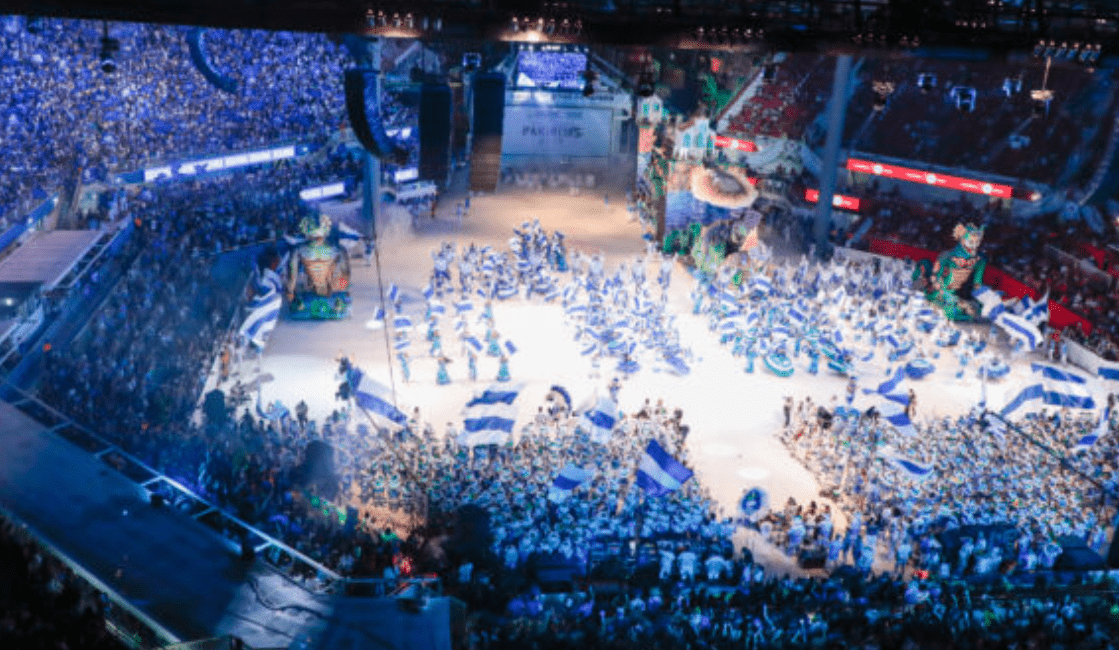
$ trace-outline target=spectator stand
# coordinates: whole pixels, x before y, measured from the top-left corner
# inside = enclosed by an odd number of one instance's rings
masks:
[[[0,505],[0,525],[7,523],[11,525],[8,531],[18,543],[32,546],[46,553],[84,585],[85,594],[105,598],[110,606],[100,607],[100,614],[103,618],[105,629],[126,648],[153,648],[182,642],[179,638],[133,605],[109,586],[49,542],[39,533],[21,521],[12,513]]]
[[[298,585],[315,593],[348,593],[352,591],[379,597],[385,596],[402,583],[420,585],[438,590],[439,581],[429,578],[394,580],[345,578],[308,556],[252,526],[208,501],[177,481],[161,473],[17,387],[5,382],[5,400],[55,434],[83,449],[137,485],[153,503],[160,502],[202,523],[221,535],[231,552],[242,553],[249,549],[269,566]]]

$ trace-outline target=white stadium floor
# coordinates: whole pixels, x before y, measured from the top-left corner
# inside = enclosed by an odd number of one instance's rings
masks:
[[[683,267],[675,267],[669,298],[684,344],[693,351],[692,373],[684,377],[656,371],[652,358],[637,358],[643,368],[624,382],[619,404],[623,412],[635,413],[646,398],[663,398],[668,409],[682,408],[691,433],[687,441],[687,457],[697,476],[729,517],[745,489],[759,485],[768,491],[772,504],[782,504],[791,495],[801,504],[816,499],[821,487],[779,441],[783,396],[810,397],[819,405],[842,403],[847,379],[822,370],[816,377],[807,373],[807,355],[794,360],[798,370],[787,380],[767,372],[759,358],[754,374],[744,373],[744,362],[720,344],[703,317],[693,316],[688,295],[696,283]],[[645,250],[641,227],[616,198],[606,205],[602,196],[532,195],[501,194],[473,199],[469,215],[459,225],[451,214],[432,221],[422,220],[414,231],[405,216],[390,221],[380,245],[384,287],[396,282],[406,294],[405,310],[415,322],[423,322],[423,301],[419,291],[428,281],[432,266],[431,252],[448,240],[460,248],[472,242],[506,250],[513,228],[525,220],[539,219],[544,229],[564,232],[569,249],[606,253],[608,274],[621,260],[630,261]],[[335,401],[337,357],[346,353],[361,368],[386,385],[390,382],[384,331],[366,327],[375,312],[378,289],[375,268],[364,260],[355,260],[351,284],[352,316],[337,322],[297,322],[281,319],[260,361],[245,360],[239,378],[250,383],[260,377],[264,404],[278,399],[291,410],[301,398],[308,404],[311,418],[321,421],[343,403]],[[561,306],[518,298],[493,304],[497,331],[520,349],[510,360],[512,380],[526,384],[519,401],[521,417],[528,422],[554,383],[568,387],[576,405],[607,386],[613,374],[593,378],[590,358],[582,356]],[[399,408],[409,415],[415,406],[440,435],[451,420],[461,427],[460,411],[467,400],[496,376],[497,360],[484,356],[479,359],[479,383],[466,381],[465,359],[457,359],[450,366],[451,385],[437,386],[435,361],[426,355],[426,345],[412,345],[412,383],[401,384],[398,363],[393,368]],[[955,377],[958,365],[954,355],[947,355],[934,375],[914,384],[919,418],[964,414],[978,402],[981,388],[973,368],[963,380]],[[988,404],[1003,405],[1028,372],[1028,358],[1012,362],[1012,375],[988,388]],[[856,366],[860,387],[873,387],[884,379],[888,363],[880,350],[872,362]],[[460,348],[449,323],[443,328],[445,348],[453,359]],[[765,558],[771,555],[754,539],[741,538]],[[327,212],[340,216],[354,205],[331,205]],[[647,277],[655,280],[657,268],[651,265]],[[771,569],[782,570],[783,556]],[[858,398],[855,407],[872,405]],[[931,354],[936,347],[930,339],[927,348]],[[837,529],[846,526],[840,514]]]

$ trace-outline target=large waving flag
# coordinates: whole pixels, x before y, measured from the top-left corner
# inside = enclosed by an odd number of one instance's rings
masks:
[[[283,282],[281,276],[275,270],[266,267],[262,269],[258,269],[254,282],[254,288],[257,295],[265,295],[274,292],[278,294],[283,294]]]
[[[614,427],[617,423],[618,407],[609,397],[598,397],[595,406],[583,413],[580,419],[580,424],[587,429],[590,439],[603,445],[609,440]]]
[[[878,453],[887,463],[899,471],[906,478],[919,481],[929,478],[935,474],[935,469],[931,464],[927,464],[902,456],[888,446],[881,449]]]
[[[265,295],[257,297],[252,303],[250,312],[246,317],[239,331],[240,336],[258,348],[263,350],[269,334],[275,329],[283,302],[281,294],[274,291]]]
[[[403,426],[407,424],[407,418],[403,412],[396,408],[392,402],[392,394],[389,388],[367,376],[360,370],[354,370],[350,377],[349,381],[354,401],[357,406],[371,415],[375,415],[395,424]]]
[[[636,479],[637,484],[652,496],[662,496],[678,489],[693,476],[693,472],[688,469],[664,450],[656,440],[650,440],[647,448],[643,455],[638,467]]]
[[[1033,371],[1042,375],[1041,382],[1027,386],[1000,411],[1003,418],[1008,417],[1028,402],[1040,400],[1044,404],[1051,406],[1087,409],[1095,409],[1095,404],[1084,378],[1067,370],[1043,364],[1036,363],[1031,366]]]
[[[510,439],[514,428],[518,409],[514,403],[521,390],[520,386],[506,386],[494,384],[467,403],[463,413],[464,425],[460,443],[466,446],[473,446],[505,443]]]
[[[557,475],[549,489],[549,499],[554,502],[560,502],[569,497],[574,489],[588,481],[593,476],[590,471],[569,463]]]
[[[1021,317],[1028,322],[1036,326],[1040,326],[1044,322],[1049,321],[1049,304],[1048,293],[1039,300],[1034,302],[1028,295],[1022,298],[1023,311]]]
[[[1000,314],[1007,310],[1002,298],[996,291],[988,287],[984,286],[978,289],[973,293],[973,297],[981,304],[981,316],[993,320]]]
[[[1101,364],[1097,371],[1099,376],[1104,379],[1112,381],[1119,381],[1119,367],[1103,366]]]
[[[863,389],[864,394],[876,394],[889,401],[905,406],[909,405],[909,401],[908,391],[903,382],[905,378],[905,373],[904,368],[898,368],[893,377],[889,378],[882,383],[875,389]]]
[[[1023,317],[1009,312],[1003,311],[994,320],[995,324],[1002,328],[1011,338],[1022,341],[1029,350],[1034,350],[1041,341],[1042,336],[1036,325],[1030,322]]]
[[[1088,449],[1095,445],[1096,442],[1108,433],[1110,425],[1111,408],[1109,406],[1104,408],[1097,426],[1094,431],[1081,437],[1073,447],[1074,452]]]

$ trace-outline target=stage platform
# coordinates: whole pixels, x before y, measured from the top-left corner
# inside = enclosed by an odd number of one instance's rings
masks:
[[[136,607],[184,640],[234,634],[255,648],[450,650],[448,598],[433,599],[422,614],[403,613],[392,598],[362,598],[311,594],[260,563],[242,561],[218,535],[200,523],[174,511],[151,508],[138,487],[88,453],[57,436],[9,404],[0,401],[0,503],[73,560],[106,583]]]

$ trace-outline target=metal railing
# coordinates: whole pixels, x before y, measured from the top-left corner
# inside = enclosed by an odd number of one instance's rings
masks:
[[[45,551],[93,589],[103,594],[109,602],[103,611],[106,630],[126,646],[138,650],[147,650],[181,642],[177,636],[130,603],[126,599],[47,540],[37,531],[5,508],[0,505],[0,517],[14,524],[16,534]]]
[[[188,487],[158,471],[114,444],[73,421],[69,417],[4,379],[5,399],[14,406],[55,434],[82,448],[145,490],[147,494],[158,494],[173,507],[221,533],[231,551],[238,553],[247,545],[271,567],[309,591],[316,593],[340,593],[354,595],[385,596],[401,584],[422,584],[441,592],[441,583],[438,578],[424,578],[397,580],[354,578],[345,577],[316,560],[231,514],[198,494]]]

